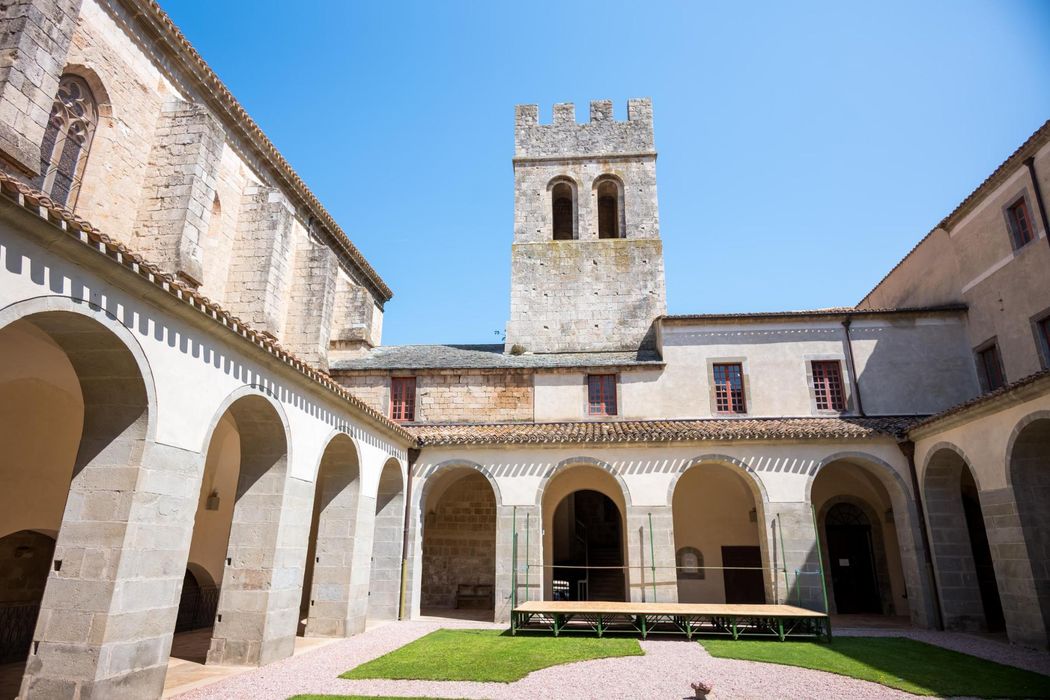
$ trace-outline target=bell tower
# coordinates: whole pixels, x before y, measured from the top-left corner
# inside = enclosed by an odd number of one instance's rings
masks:
[[[552,124],[539,124],[537,105],[516,106],[514,173],[515,183],[515,218],[512,251],[511,309],[506,336],[506,351],[545,353],[635,350],[651,342],[653,320],[666,312],[665,283],[657,201],[652,109],[649,99],[633,99],[628,101],[628,120],[615,121],[611,101],[592,101],[588,123],[576,123],[574,104],[555,104]]]

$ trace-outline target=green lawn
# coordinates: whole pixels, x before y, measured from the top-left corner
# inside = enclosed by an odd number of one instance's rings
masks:
[[[579,637],[513,636],[498,630],[453,630],[441,629],[424,636],[392,652],[342,674],[341,678],[502,682],[507,683],[521,679],[531,672],[556,665],[586,660],[621,656],[644,655],[637,640]]]
[[[996,663],[906,638],[882,637],[838,637],[830,644],[796,641],[781,642],[760,640],[705,640],[701,643],[715,657],[790,665],[830,672],[878,683],[918,695],[939,696],[972,696],[986,698],[1050,698],[1050,677]]]

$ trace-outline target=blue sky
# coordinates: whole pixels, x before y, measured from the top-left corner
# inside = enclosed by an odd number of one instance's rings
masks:
[[[641,3],[602,2],[316,2],[161,0],[163,6],[318,196],[396,293],[386,308],[384,344],[440,342],[498,342],[509,311],[510,246],[513,222],[513,108],[516,103],[537,103],[546,122],[554,102],[576,102],[578,119],[585,119],[590,99],[612,99],[622,119],[628,97],[649,96],[654,101],[661,222],[670,313],[757,311],[853,304],[1050,115],[1050,1]]]

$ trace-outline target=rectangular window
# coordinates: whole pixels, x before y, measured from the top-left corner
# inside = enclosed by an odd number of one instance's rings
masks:
[[[977,359],[978,369],[984,390],[987,391],[992,391],[1001,387],[1005,383],[1000,361],[997,345],[993,344],[977,352]]]
[[[1015,250],[1018,249],[1034,239],[1034,231],[1031,222],[1031,218],[1026,201],[1023,197],[1007,208],[1007,216],[1011,230]]]
[[[415,409],[416,377],[391,377],[391,397],[390,416],[392,420],[402,422],[410,422],[415,420]]]
[[[715,395],[716,411],[720,413],[746,413],[746,405],[744,391],[742,365],[738,363],[721,363],[713,365],[713,379],[715,387]]]
[[[1050,316],[1047,316],[1035,322],[1035,329],[1037,337],[1037,344],[1043,359],[1043,364],[1044,368],[1050,368]]]
[[[816,405],[817,410],[828,410],[841,411],[845,410],[845,395],[842,378],[841,367],[839,361],[812,361],[812,368]]]
[[[605,375],[588,375],[588,415],[606,415],[610,416],[617,415],[616,384],[616,375],[612,374]]]

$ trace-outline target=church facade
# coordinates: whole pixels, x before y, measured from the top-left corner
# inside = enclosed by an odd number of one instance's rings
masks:
[[[513,125],[515,209],[507,338],[498,345],[382,345],[382,318],[393,292],[153,0],[17,0],[4,9],[0,91],[0,429],[5,447],[0,476],[0,656],[19,665],[20,697],[160,697],[174,634],[210,628],[207,663],[261,665],[291,655],[296,635],[347,637],[371,622],[474,608],[472,614],[505,622],[515,601],[534,599],[787,603],[833,613],[905,617],[920,627],[1003,632],[1012,642],[1046,648],[1050,639],[1050,246],[1045,198],[1050,190],[1050,121],[1038,130],[853,307],[745,314],[667,314],[652,103],[631,99],[623,121],[606,101],[593,102],[585,122],[565,103],[543,124],[534,105],[517,106]]]

